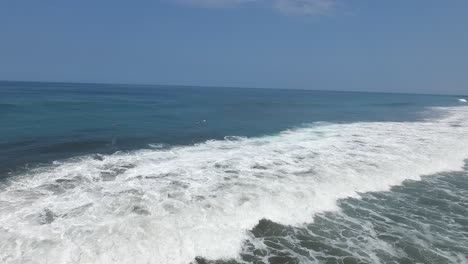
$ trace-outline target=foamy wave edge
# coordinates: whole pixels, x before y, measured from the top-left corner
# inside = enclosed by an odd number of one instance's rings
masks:
[[[364,122],[349,124],[326,124],[286,131],[277,135],[254,138],[231,138],[221,141],[210,141],[192,146],[145,150],[109,155],[92,155],[59,162],[47,168],[39,168],[14,178],[0,190],[0,261],[6,263],[26,262],[42,263],[48,260],[57,263],[190,263],[197,255],[211,259],[237,258],[243,242],[248,236],[248,232],[262,217],[285,225],[297,225],[313,221],[314,214],[325,211],[338,210],[336,200],[348,197],[358,197],[361,192],[387,190],[407,179],[419,179],[423,175],[462,168],[464,159],[468,158],[468,107],[434,108],[447,114],[443,118],[418,122]]]

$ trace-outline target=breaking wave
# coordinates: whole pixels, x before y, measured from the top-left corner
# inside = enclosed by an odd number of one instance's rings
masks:
[[[262,218],[284,225],[299,225],[312,222],[314,215],[321,212],[339,210],[337,200],[348,197],[358,198],[360,193],[371,191],[383,191],[408,179],[418,180],[421,176],[449,170],[460,170],[464,165],[463,160],[468,157],[468,107],[435,108],[432,110],[445,113],[443,117],[419,122],[361,122],[349,124],[320,124],[282,132],[276,135],[254,138],[228,137],[224,140],[209,141],[191,146],[164,148],[155,145],[150,149],[107,155],[92,155],[56,162],[51,166],[33,169],[9,179],[0,190],[0,263],[43,263],[50,261],[57,263],[191,263],[198,255],[208,259],[238,258],[244,241],[248,238],[248,231],[256,226]]]

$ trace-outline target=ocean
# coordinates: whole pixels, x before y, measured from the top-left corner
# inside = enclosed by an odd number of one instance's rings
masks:
[[[406,94],[208,87],[27,82],[0,82],[0,263],[110,263],[211,264],[254,263],[258,264],[327,263],[468,263],[468,104],[462,100],[468,96]]]

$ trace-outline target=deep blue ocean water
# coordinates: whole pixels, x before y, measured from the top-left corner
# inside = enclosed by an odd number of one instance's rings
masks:
[[[460,99],[464,96],[204,87],[21,82],[0,82],[0,263],[308,263],[468,263],[468,173],[464,162],[468,157],[468,107]]]

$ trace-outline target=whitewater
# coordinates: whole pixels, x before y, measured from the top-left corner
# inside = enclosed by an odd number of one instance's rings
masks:
[[[468,106],[431,108],[427,110],[434,113],[433,117],[417,122],[360,122],[345,124],[315,123],[268,136],[248,138],[228,137],[223,140],[212,140],[190,146],[162,147],[156,145],[152,148],[106,155],[95,154],[57,161],[50,165],[33,168],[8,178],[0,187],[0,263],[139,263],[184,264],[192,262],[199,256],[209,259],[239,259],[243,241],[249,238],[249,231],[264,218],[283,225],[299,226],[313,221],[315,215],[322,212],[340,210],[336,201],[349,197],[359,198],[362,193],[373,191],[384,191],[409,179],[418,181],[423,176],[440,172],[461,170],[468,155]]]

